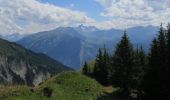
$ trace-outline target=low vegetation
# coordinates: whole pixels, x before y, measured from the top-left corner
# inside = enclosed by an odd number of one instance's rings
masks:
[[[102,96],[106,90],[110,90],[108,89],[106,89],[94,80],[78,73],[74,72],[64,72],[60,74],[49,79],[45,82],[40,84],[38,87],[32,88],[24,86],[17,86],[1,87],[0,92],[0,99],[3,100],[94,100]]]

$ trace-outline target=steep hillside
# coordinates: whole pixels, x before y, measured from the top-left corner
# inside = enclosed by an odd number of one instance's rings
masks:
[[[8,87],[5,89],[3,86],[0,90],[0,99],[7,100],[31,100],[42,100],[43,97],[43,100],[95,100],[103,94],[104,90],[104,88],[94,80],[80,74],[73,72],[65,72],[49,79],[45,82],[43,83],[39,86],[33,89],[26,87],[22,86]],[[3,91],[5,92],[2,92]]]
[[[27,34],[25,35],[26,34],[12,33],[14,34],[9,34],[0,36],[2,38],[9,41],[14,42],[19,40],[26,36],[27,36]],[[0,34],[1,34],[1,33],[0,32]]]
[[[25,47],[32,50],[36,52],[41,52],[48,55],[53,58],[63,63],[68,66],[70,66],[73,68],[78,69],[82,63],[86,60],[93,57],[96,53],[95,52],[98,46],[96,48],[96,44],[91,44],[93,43],[86,42],[86,38],[80,34],[74,29],[70,27],[65,27],[67,28],[61,27],[51,31],[41,32],[24,38],[17,42]]]
[[[27,50],[21,46],[16,44],[16,43],[9,42],[5,40],[0,39],[0,85],[17,84],[36,85],[50,77],[50,76],[66,70],[70,70],[71,69],[58,62],[54,60],[43,54],[38,54],[31,51]]]

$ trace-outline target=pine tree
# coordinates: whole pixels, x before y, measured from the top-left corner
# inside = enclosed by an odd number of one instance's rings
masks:
[[[105,46],[104,47],[103,53],[104,51],[103,58],[103,64],[104,62],[103,66],[104,64],[103,75],[104,79],[106,80],[104,84],[106,85],[110,85],[111,81],[110,80],[112,71],[111,73],[111,71],[110,58],[107,50]]]
[[[99,50],[99,54],[98,54],[95,62],[94,71],[93,70],[94,77],[96,80],[97,81],[103,85],[107,86],[109,83],[109,77],[108,79],[109,75],[109,70],[108,70],[110,62],[109,61],[109,56],[105,47],[102,49],[104,50],[100,49]]]
[[[88,67],[87,62],[85,62],[82,70],[82,74],[83,74],[87,76],[89,76],[89,71]]]
[[[167,66],[170,66],[170,60],[169,62],[170,56],[170,22],[167,27],[167,36],[166,34],[167,38]],[[168,69],[169,71],[170,73],[170,68]]]
[[[159,52],[158,48],[159,50],[158,44],[158,40],[155,38],[152,43],[150,52],[149,57],[149,65],[151,68],[148,69],[151,70],[152,70],[152,66],[153,67],[156,66],[154,67],[158,66],[159,62],[158,63],[159,59]]]
[[[165,81],[164,88],[164,93],[165,95],[163,96],[169,99],[170,99],[170,95],[167,94],[170,93],[170,77],[169,79],[170,75],[170,23],[168,23],[167,30],[166,39],[167,39],[166,43],[167,41],[167,48],[166,59],[165,72],[164,71],[165,76],[164,77]]]
[[[102,84],[103,79],[102,78],[102,73],[101,75],[103,68],[104,64],[103,66],[103,55],[102,50],[100,47],[99,52],[96,58],[95,63],[93,74],[95,75],[93,75],[96,80],[97,81]]]
[[[152,100],[156,98],[159,99],[155,96],[158,95],[160,94],[155,92],[159,91],[158,90],[160,80],[158,79],[160,78],[159,73],[158,75],[160,68],[158,60],[159,62],[159,52],[158,43],[157,39],[154,39],[152,43],[151,50],[151,51],[149,55],[149,67],[144,79],[143,88],[145,89],[143,89],[145,93],[143,100]]]
[[[142,70],[144,71],[146,66],[146,62],[147,64],[146,59],[146,55],[144,51],[142,46],[141,45],[139,54],[140,62],[140,66],[142,66]]]
[[[166,54],[167,56],[166,52],[167,54],[166,49],[167,51],[166,44],[166,37],[165,32],[162,26],[162,23],[161,26],[158,37],[158,45],[159,51],[159,55],[160,59],[159,57],[160,61],[159,59],[160,66],[165,67],[166,61]]]
[[[135,69],[136,71],[134,73],[134,77],[137,77],[135,78],[136,80],[136,86],[135,84],[136,88],[135,86],[136,90],[138,90],[138,96],[140,96],[142,91],[141,90],[142,86],[141,82],[142,83],[144,77],[146,66],[146,56],[142,46],[141,45],[140,50],[137,46],[137,49],[135,53],[135,67],[136,65]]]
[[[129,98],[130,92],[130,91],[134,86],[134,81],[133,77],[135,70],[134,72],[135,66],[134,55],[134,51],[131,43],[130,42],[130,41],[127,36],[126,32],[125,32],[120,42],[121,43],[118,43],[114,56],[113,60],[114,60],[113,66],[115,71],[113,75],[113,85],[117,87],[120,87],[121,91],[122,94],[125,99]]]
[[[163,29],[162,24],[159,33],[158,38],[153,40],[149,57],[149,68],[144,80],[144,84],[145,100],[153,100],[155,99],[160,100],[164,100],[168,95],[169,88],[167,88],[167,72],[166,59],[167,47],[166,42],[165,31]]]

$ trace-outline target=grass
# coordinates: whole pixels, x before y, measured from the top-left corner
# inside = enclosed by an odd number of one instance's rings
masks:
[[[107,89],[105,88],[99,84],[94,80],[75,72],[64,72],[60,74],[49,79],[48,80],[37,87],[33,88],[28,87],[24,86],[15,86],[1,87],[0,90],[0,100],[2,99],[3,100],[95,100],[102,95],[103,95],[104,91],[108,90],[111,88]]]
[[[17,97],[18,96],[26,96],[31,94],[33,93],[29,90],[32,88],[25,86],[3,86],[5,87],[0,87],[0,100],[14,100],[13,98]],[[16,100],[20,100],[21,99],[14,99]]]

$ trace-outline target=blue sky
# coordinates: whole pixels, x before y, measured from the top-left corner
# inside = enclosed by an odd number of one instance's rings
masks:
[[[34,33],[42,31],[52,30],[58,27],[76,27],[81,24],[88,26],[94,26],[100,29],[109,29],[113,28],[117,29],[121,29],[123,30],[131,27],[140,26],[149,26],[147,25],[159,26],[162,22],[165,26],[170,20],[170,0],[0,0],[0,35],[5,34],[19,33],[22,34]]]
[[[108,18],[100,16],[100,13],[104,11],[104,9],[99,3],[94,0],[41,0],[41,2],[48,3],[58,6],[71,9],[80,11],[85,12],[86,12],[88,16],[97,20],[100,21],[106,20]]]

